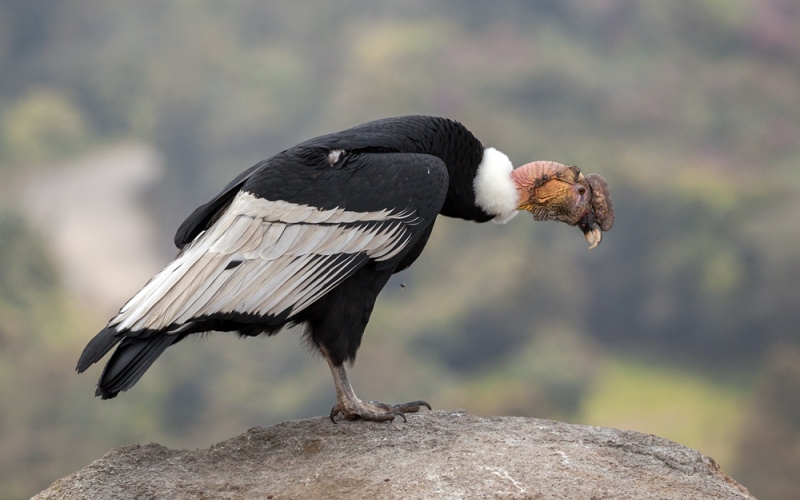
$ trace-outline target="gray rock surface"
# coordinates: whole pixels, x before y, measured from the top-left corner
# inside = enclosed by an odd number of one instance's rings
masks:
[[[640,433],[520,417],[480,418],[461,411],[437,411],[408,415],[408,422],[376,423],[359,421],[332,423],[324,417],[298,421],[289,421],[267,428],[258,427],[204,450],[172,450],[157,444],[120,446],[80,471],[56,482],[34,499],[104,499],[257,498],[261,499],[360,498],[519,498],[542,499],[753,499],[746,489],[721,472],[715,461],[693,450],[661,438]]]

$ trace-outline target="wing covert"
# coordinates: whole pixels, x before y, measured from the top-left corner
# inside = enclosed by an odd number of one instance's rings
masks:
[[[206,319],[244,319],[251,322],[267,322],[276,318],[289,319],[306,308],[369,262],[390,266],[400,260],[434,219],[443,201],[446,188],[446,170],[439,159],[423,155],[380,154],[363,158],[340,171],[333,181],[312,184],[318,189],[298,189],[298,196],[271,199],[268,178],[278,183],[282,172],[279,168],[261,177],[261,169],[250,175],[211,225],[185,246],[179,256],[132,298],[108,324],[119,332],[162,331],[179,333],[186,324]],[[333,208],[315,206],[312,199],[324,197],[326,189],[336,191],[336,196],[346,201]],[[293,169],[303,175],[304,169],[295,165]],[[362,211],[351,210],[347,205],[359,207]],[[377,155],[384,161],[375,162]]]

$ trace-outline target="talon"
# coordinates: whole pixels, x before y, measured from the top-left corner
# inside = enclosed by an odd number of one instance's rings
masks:
[[[425,401],[420,400],[412,402],[399,404],[393,404],[385,405],[387,408],[396,409],[407,412],[417,412],[422,406],[426,407],[430,410],[432,410],[430,404]]]
[[[432,411],[431,405],[425,401],[419,400],[421,401],[416,401],[408,403],[406,403],[406,405],[411,406],[416,406],[418,407],[425,406],[427,409]]]
[[[431,406],[426,401],[416,401],[408,403],[398,404],[387,404],[373,400],[364,402],[356,400],[353,404],[338,404],[331,409],[330,416],[332,422],[337,423],[334,417],[341,414],[348,420],[353,420],[360,419],[372,421],[390,421],[400,416],[406,424],[408,421],[405,413],[413,413],[419,411],[420,407],[424,406],[430,410]]]
[[[330,416],[331,421],[336,423],[335,417],[340,413],[348,420],[362,419],[372,421],[390,421],[399,416],[404,422],[408,422],[405,413],[411,413],[419,411],[420,407],[424,406],[431,410],[431,406],[425,401],[416,401],[400,404],[385,404],[378,401],[362,401],[356,396],[348,379],[344,366],[333,363],[326,355],[326,359],[332,372],[337,394],[337,404],[331,409]]]
[[[338,406],[339,405],[334,405],[336,406],[333,406],[330,412],[330,420],[335,424],[337,423],[334,417],[340,413],[341,411]]]

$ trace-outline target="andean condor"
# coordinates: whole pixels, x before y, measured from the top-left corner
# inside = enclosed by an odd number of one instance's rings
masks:
[[[487,148],[459,122],[440,117],[410,116],[378,120],[303,142],[251,167],[233,180],[218,195],[194,211],[180,226],[174,240],[180,251],[175,260],[137,292],[87,345],[76,366],[81,373],[118,345],[97,382],[96,394],[106,400],[132,387],[166,348],[195,333],[232,330],[242,336],[273,335],[286,325],[304,325],[308,342],[320,351],[331,369],[338,398],[330,419],[341,413],[346,419],[390,420],[429,404],[423,401],[394,405],[358,399],[349,381],[343,363],[353,362],[376,299],[392,274],[408,268],[422,252],[438,214],[476,222],[507,222],[521,209],[531,212],[536,220],[556,220],[580,227],[593,248],[613,223],[613,210],[605,180],[598,175],[583,175],[578,168],[542,160],[514,169],[507,156],[494,148]]]

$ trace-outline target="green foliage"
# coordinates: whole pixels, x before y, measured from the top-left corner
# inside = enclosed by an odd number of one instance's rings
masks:
[[[0,211],[0,261],[3,271],[0,275],[0,345],[6,340],[27,336],[40,336],[40,330],[45,324],[42,319],[47,316],[47,309],[57,303],[58,274],[55,265],[45,250],[41,239],[27,227],[20,215],[6,211]]]
[[[731,473],[738,462],[737,439],[743,428],[743,414],[747,406],[746,388],[731,382],[721,382],[700,372],[663,365],[646,364],[639,360],[611,356],[598,371],[589,396],[583,399],[579,420],[590,425],[609,426],[654,434],[702,451],[720,464],[724,471]]]
[[[5,162],[22,164],[49,161],[71,156],[85,149],[91,136],[79,108],[64,95],[52,89],[41,89],[31,92],[14,103],[2,116],[0,123],[0,138],[2,142],[3,159]]]
[[[619,219],[600,247],[588,253],[577,229],[518,218],[509,228],[440,220],[423,257],[381,296],[352,376],[360,395],[391,401],[428,397],[437,406],[466,407],[472,412],[565,418],[621,426],[632,413],[642,429],[696,445],[727,465],[752,453],[762,459],[740,463],[757,496],[779,498],[793,484],[787,473],[770,475],[772,488],[753,479],[770,465],[769,452],[786,454],[799,426],[782,405],[790,387],[774,381],[791,372],[771,345],[795,345],[798,335],[800,248],[797,159],[800,155],[799,45],[795,33],[800,14],[793,0],[659,2],[552,0],[525,2],[411,2],[368,1],[276,3],[247,0],[233,6],[212,1],[102,3],[80,0],[57,4],[30,0],[0,3],[0,172],[21,164],[58,160],[97,144],[134,139],[153,143],[165,157],[165,179],[146,199],[166,242],[182,217],[245,167],[310,136],[382,116],[416,113],[442,114],[462,120],[488,145],[498,146],[517,163],[546,158],[575,164],[609,179]],[[22,497],[95,458],[112,445],[155,440],[174,446],[208,445],[252,425],[327,412],[333,395],[325,366],[302,351],[296,332],[238,342],[224,335],[169,350],[132,392],[105,404],[92,399],[94,370],[82,377],[67,377],[82,346],[103,323],[92,306],[67,297],[44,239],[7,212],[0,217],[0,386],[3,401],[16,402],[0,409],[0,490]],[[739,429],[744,381],[761,368],[748,424],[783,430],[774,437],[748,439]],[[3,198],[25,204],[3,183]],[[659,365],[626,361],[642,354]],[[681,401],[684,409],[675,421],[672,401]],[[733,373],[734,384],[717,382]]]
[[[62,432],[56,432],[57,438],[51,441],[51,422],[58,419],[59,394],[48,391],[64,376],[56,370],[58,359],[66,355],[63,339],[58,337],[60,332],[71,327],[59,283],[56,267],[44,247],[42,239],[27,226],[19,215],[8,211],[0,211],[0,343],[0,398],[4,403],[0,418],[0,470],[12,472],[0,475],[3,495],[18,497],[31,493],[31,480],[43,484],[51,473],[61,468],[51,468],[55,464],[60,465],[66,457],[63,451],[53,451],[52,447],[67,444],[73,438]],[[43,411],[41,396],[48,401],[49,410]],[[20,471],[33,471],[24,474]]]
[[[800,384],[800,347],[796,344],[782,343],[774,346],[765,356],[764,371],[760,375],[745,415],[746,431],[743,435],[738,456],[738,466],[735,472],[741,480],[759,494],[761,498],[793,498],[800,489],[800,480],[796,473],[800,466],[800,393],[797,389]]]

